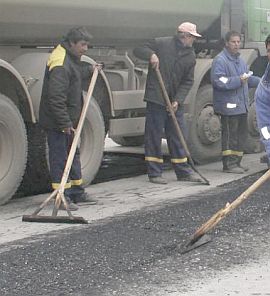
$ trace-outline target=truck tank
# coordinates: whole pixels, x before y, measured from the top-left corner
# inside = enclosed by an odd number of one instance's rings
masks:
[[[166,1],[158,0],[139,1],[125,0],[116,0],[112,1],[108,0],[84,0],[76,1],[66,0],[62,1],[44,0],[29,0],[25,1],[13,0],[0,0],[0,45],[51,45],[59,42],[62,36],[70,27],[83,25],[88,28],[93,37],[92,45],[97,46],[112,46],[116,47],[123,46],[129,47],[143,40],[158,36],[172,35],[179,23],[187,20],[195,22],[198,26],[199,31],[207,35],[211,38],[219,39],[220,32],[216,29],[220,26],[216,26],[215,31],[212,30],[215,22],[219,17],[223,1],[217,0],[218,1],[205,0],[198,10],[198,1],[194,0],[182,1],[174,0],[170,0],[169,5]]]

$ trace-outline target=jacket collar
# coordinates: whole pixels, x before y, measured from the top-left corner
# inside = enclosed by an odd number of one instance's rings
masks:
[[[192,52],[194,52],[194,48],[192,47],[188,47],[184,46],[184,44],[179,39],[177,35],[174,35],[173,39],[175,46],[176,54],[177,52],[179,56],[182,56],[190,54]]]
[[[239,59],[240,53],[238,53],[234,55],[229,52],[225,46],[223,50],[223,51],[225,55],[229,60],[236,61]]]
[[[63,41],[61,44],[61,46],[65,48],[67,52],[68,55],[77,63],[81,62],[80,61],[80,58],[75,55],[71,50],[69,43],[67,41]]]
[[[178,51],[184,48],[185,48],[183,44],[179,39],[177,35],[175,35],[174,38],[174,40],[176,48]]]

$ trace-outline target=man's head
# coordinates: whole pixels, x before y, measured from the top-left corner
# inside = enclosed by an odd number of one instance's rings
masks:
[[[239,33],[235,31],[230,31],[226,33],[225,38],[225,46],[229,52],[233,55],[236,55],[239,51],[241,44],[241,37],[240,33]]]
[[[193,43],[197,37],[203,37],[198,33],[197,32],[196,25],[192,23],[188,22],[184,22],[178,26],[177,33],[178,38],[181,40],[184,45],[185,46],[190,47],[194,44]]]
[[[265,41],[266,51],[268,59],[269,62],[270,60],[270,35],[268,35]]]
[[[71,51],[74,52],[72,53],[78,57],[81,57],[88,49],[89,44],[92,37],[84,27],[77,27],[70,29],[70,30],[67,34],[64,39],[65,41],[69,42]]]

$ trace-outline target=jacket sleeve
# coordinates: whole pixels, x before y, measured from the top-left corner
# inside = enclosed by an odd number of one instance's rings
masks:
[[[140,47],[135,48],[133,51],[134,55],[138,58],[142,59],[143,60],[149,61],[152,54],[156,53],[157,49],[155,38],[148,43]]]
[[[260,81],[260,77],[256,76],[251,76],[248,80],[248,87],[251,88],[256,88],[258,85]]]
[[[264,87],[260,84],[257,89],[255,93],[255,97],[256,115],[258,128],[261,130],[264,126],[270,127],[270,115],[269,117],[270,111],[270,107],[268,101],[269,96],[270,98],[270,88]]]
[[[67,96],[69,88],[70,83],[70,79],[68,74],[65,68],[61,66],[57,66],[51,70],[49,81],[48,96],[48,102],[50,111],[52,116],[60,129],[68,127],[72,127],[72,123],[68,113],[67,106]]]
[[[196,62],[194,61],[193,65],[189,68],[189,71],[185,74],[184,74],[181,82],[178,88],[175,97],[172,99],[174,100],[181,104],[185,101],[185,99],[193,85],[194,81],[194,74],[195,66]]]
[[[226,70],[226,68],[225,61],[221,58],[215,58],[213,62],[211,70],[211,81],[214,88],[221,90],[232,90],[240,88],[242,84],[240,78],[240,76],[230,76]]]

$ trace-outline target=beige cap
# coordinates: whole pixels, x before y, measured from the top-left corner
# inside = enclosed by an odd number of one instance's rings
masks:
[[[180,24],[178,28],[178,32],[185,32],[197,37],[203,37],[198,33],[197,33],[196,29],[196,25],[192,23],[188,22],[183,22],[185,23]]]

